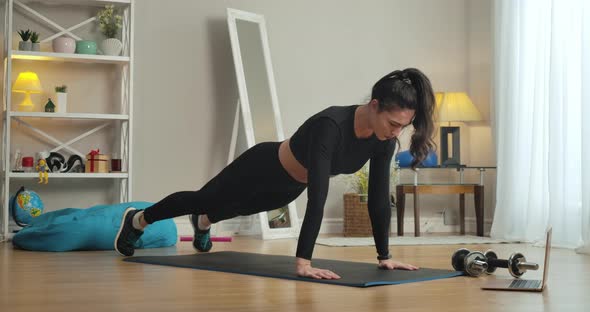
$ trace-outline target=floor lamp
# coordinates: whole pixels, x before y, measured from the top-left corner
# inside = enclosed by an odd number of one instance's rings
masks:
[[[451,122],[457,122],[478,121],[482,120],[481,115],[468,96],[465,92],[438,92],[436,94],[437,114],[439,123],[448,122],[448,126],[441,126],[440,136],[441,162],[441,166],[446,167],[461,166],[460,153],[460,126],[451,126]]]

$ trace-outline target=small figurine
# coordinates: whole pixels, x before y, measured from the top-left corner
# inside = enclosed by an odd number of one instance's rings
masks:
[[[45,159],[41,158],[42,159],[39,159],[37,164],[36,169],[39,173],[39,182],[37,183],[43,183],[48,184],[48,177],[49,167],[47,164]]]
[[[49,97],[48,101],[45,106],[45,112],[55,112],[55,107],[56,107],[50,98]]]

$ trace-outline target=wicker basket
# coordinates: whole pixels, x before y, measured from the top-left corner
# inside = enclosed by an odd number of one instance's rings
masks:
[[[372,236],[372,229],[368,212],[367,203],[367,196],[354,193],[348,193],[343,195],[344,201],[344,237],[363,237]]]

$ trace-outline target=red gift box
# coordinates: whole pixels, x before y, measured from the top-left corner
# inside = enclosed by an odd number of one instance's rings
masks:
[[[108,173],[108,166],[109,156],[104,154],[100,154],[99,150],[93,150],[88,154],[86,156],[86,160],[87,160],[85,168],[85,173]]]

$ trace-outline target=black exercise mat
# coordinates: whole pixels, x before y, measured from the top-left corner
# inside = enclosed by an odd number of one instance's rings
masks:
[[[446,270],[422,268],[416,271],[394,270],[387,270],[379,269],[376,263],[365,263],[320,259],[313,259],[314,267],[331,270],[342,277],[338,280],[321,280],[299,277],[295,273],[295,257],[224,251],[223,252],[203,253],[190,255],[168,256],[142,256],[125,258],[124,261],[150,264],[163,265],[242,274],[322,283],[358,287],[399,284],[462,276],[462,272]]]

